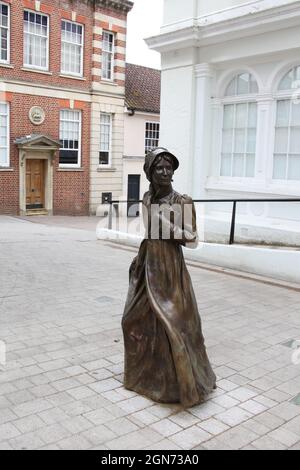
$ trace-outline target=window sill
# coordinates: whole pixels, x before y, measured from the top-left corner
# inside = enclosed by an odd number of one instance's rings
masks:
[[[6,63],[4,63],[0,62],[0,66],[6,68],[13,69],[14,67],[14,65]]]
[[[102,79],[101,78],[99,83],[106,85],[115,86],[115,87],[118,86],[117,83],[116,83],[113,81],[106,80]]]
[[[51,75],[52,77],[53,73],[51,72],[40,69],[31,68],[27,67],[22,67],[21,70],[23,71],[37,73],[48,75]]]
[[[82,81],[86,81],[86,78],[85,77],[73,75],[64,73],[60,73],[59,76],[63,78],[65,78],[77,80]]]
[[[0,172],[10,172],[14,171],[14,168],[10,167],[0,167]]]
[[[97,172],[115,172],[118,170],[115,168],[109,167],[105,168],[107,167],[98,167],[97,170]]]
[[[80,168],[74,167],[60,167],[56,170],[62,172],[83,172],[85,171],[81,166]]]

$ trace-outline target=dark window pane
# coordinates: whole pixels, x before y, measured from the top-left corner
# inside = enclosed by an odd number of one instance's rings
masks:
[[[24,11],[24,20],[28,21],[28,17],[29,13],[26,11]]]
[[[77,164],[78,162],[78,151],[72,150],[60,150],[59,159],[59,163],[62,164]]]
[[[34,23],[35,19],[35,17],[34,13],[31,13],[29,14],[30,22]]]
[[[107,152],[100,151],[99,154],[99,162],[101,165],[104,164],[108,164],[109,162],[109,153]]]
[[[2,14],[6,16],[8,16],[8,6],[6,5],[2,5]]]
[[[42,19],[41,15],[36,15],[36,23],[40,25],[42,20]]]
[[[43,26],[47,26],[48,22],[48,18],[46,17],[42,17],[42,24]]]
[[[66,24],[63,20],[62,25],[62,30],[65,31],[66,29]]]

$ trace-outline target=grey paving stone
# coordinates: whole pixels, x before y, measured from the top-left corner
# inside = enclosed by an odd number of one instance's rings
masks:
[[[128,433],[133,432],[139,429],[139,426],[138,426],[131,420],[125,417],[121,417],[123,418],[118,418],[110,422],[107,422],[105,425],[118,436],[124,435]]]
[[[92,444],[82,435],[76,435],[69,437],[70,438],[63,439],[57,443],[57,445],[60,449],[65,450],[87,450],[91,448]]]
[[[15,438],[9,440],[9,443],[14,450],[36,450],[44,446],[45,444],[36,432],[33,432],[29,433],[23,434]]]
[[[170,420],[170,419],[166,418],[166,419],[161,420],[154,423],[150,425],[150,427],[165,437],[168,437],[182,431],[182,428]]]
[[[268,436],[265,436],[251,443],[256,448],[260,450],[284,450],[288,447],[284,445]]]
[[[201,429],[197,426],[193,426],[189,428],[179,432],[174,435],[169,437],[170,440],[182,448],[186,450],[191,449],[204,442],[211,438],[211,434]]]
[[[20,435],[20,431],[11,423],[8,423],[0,425],[0,442],[6,440],[8,440],[17,436]]]
[[[226,424],[230,426],[235,426],[247,420],[253,416],[251,413],[238,407],[234,407],[226,411],[215,416],[216,419],[220,420]]]
[[[103,444],[113,439],[117,436],[117,434],[103,425],[101,425],[92,428],[82,433],[82,436],[86,438],[89,442],[91,442],[93,446]]]
[[[44,422],[39,416],[35,415],[31,415],[14,421],[13,423],[20,432],[26,434],[24,433],[29,433],[38,429],[46,425],[45,424]]]
[[[221,434],[225,431],[229,429],[229,426],[218,420],[214,418],[211,418],[198,424],[199,427],[204,430],[208,432],[214,436]]]

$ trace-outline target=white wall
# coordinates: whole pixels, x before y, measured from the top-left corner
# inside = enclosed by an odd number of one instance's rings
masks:
[[[123,170],[123,193],[122,198],[126,200],[128,199],[127,191],[128,189],[128,175],[141,175],[140,184],[140,198],[142,198],[144,193],[148,191],[149,185],[143,170],[145,151],[145,130],[146,122],[159,122],[160,120],[159,115],[155,114],[136,112],[133,116],[129,116],[126,112],[124,122],[124,147]]]
[[[255,12],[257,8],[269,8],[275,5],[288,4],[298,0],[164,0],[163,27],[170,24],[183,22],[189,19],[201,17],[226,10],[230,11],[240,7],[249,7],[251,12]],[[244,15],[246,12],[244,9]]]
[[[182,50],[166,54],[162,54],[162,72],[161,95],[161,124],[160,145],[167,148],[176,155],[180,163],[180,167],[176,172],[174,176],[174,185],[178,191],[186,193],[191,191],[191,186],[190,181],[192,176],[193,144],[194,120],[194,106],[195,85],[194,68],[195,56],[193,50]]]
[[[216,12],[222,10],[238,6],[245,4],[256,3],[261,3],[260,1],[242,0],[198,0],[198,11],[197,9],[198,16],[201,16]]]
[[[198,0],[164,0],[163,13],[163,25],[172,23],[186,19],[195,17],[197,13],[197,4]]]
[[[136,156],[143,157],[145,153],[145,128],[146,122],[159,122],[159,116],[155,114],[146,113],[142,113],[136,112],[133,116],[129,116],[126,112],[125,116],[124,129],[124,156]]]
[[[124,139],[124,100],[121,98],[111,98],[93,95],[92,112],[91,133],[90,176],[90,211],[92,214],[96,212],[99,205],[102,201],[102,192],[112,192],[113,199],[119,198],[122,193],[123,153]],[[111,144],[112,158],[111,167],[105,168],[99,168],[99,161],[100,137],[100,116],[101,112],[110,113],[112,116],[112,140]]]

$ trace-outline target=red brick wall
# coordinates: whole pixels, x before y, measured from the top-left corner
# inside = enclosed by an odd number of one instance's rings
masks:
[[[10,3],[11,17],[11,32],[10,63],[15,67],[12,69],[0,67],[0,72],[2,77],[43,84],[55,85],[82,90],[90,90],[91,81],[92,48],[93,26],[93,13],[92,2],[86,2],[78,0],[42,0],[41,5],[41,13],[47,13],[50,17],[49,54],[49,72],[53,73],[50,75],[22,70],[23,66],[23,13],[24,9],[32,9],[34,12],[34,0],[6,0],[6,3]],[[80,80],[69,78],[60,77],[61,53],[61,19],[71,19],[71,11],[75,11],[78,15],[76,22],[84,24],[84,68],[83,73],[85,80]]]
[[[87,0],[41,0],[41,13],[48,14],[50,18],[49,53],[49,71],[51,75],[22,70],[23,66],[23,9],[35,10],[35,0],[1,0],[10,4],[10,63],[14,68],[8,68],[0,65],[0,75],[4,83],[5,91],[5,82],[17,81],[21,83],[28,82],[38,87],[39,85],[78,90],[78,100],[80,100],[80,92],[90,92],[92,84],[92,60],[93,48],[94,2]],[[17,146],[13,143],[15,139],[33,133],[40,133],[59,140],[59,110],[70,106],[69,101],[56,98],[51,98],[14,93],[6,93],[1,99],[5,101],[10,101],[10,166],[13,171],[0,171],[0,214],[19,214],[19,152]],[[82,150],[81,155],[82,171],[71,170],[64,171],[58,167],[58,154],[55,163],[53,195],[54,199],[53,206],[54,214],[84,215],[89,213],[89,166],[90,144],[90,104],[77,101],[75,107],[82,109]],[[61,52],[61,19],[72,19],[72,10],[77,13],[76,22],[84,24],[84,81],[60,76]],[[35,126],[30,122],[28,114],[31,106],[40,106],[46,111],[46,118],[43,124],[39,126]],[[126,13],[96,7],[98,11],[119,19],[126,19]],[[117,34],[126,32],[123,28],[113,25],[112,30]],[[116,45],[125,46],[125,42],[119,41],[117,36]],[[124,85],[124,81],[120,81],[119,85]]]
[[[60,109],[66,109],[67,100],[61,100],[53,98],[41,97],[17,94],[10,94],[10,166],[13,170],[12,172],[0,171],[0,213],[5,214],[6,213],[18,214],[19,208],[19,150],[14,143],[16,138],[34,133],[39,133],[44,134],[56,140],[59,140],[59,123]],[[74,170],[65,171],[59,170],[59,160],[58,151],[55,160],[53,198],[54,196],[53,206],[54,214],[84,215],[88,214],[89,197],[89,164],[90,142],[90,103],[75,102],[75,107],[82,110],[82,130],[81,163],[82,171]],[[45,110],[46,116],[44,123],[39,126],[33,125],[29,119],[29,111],[32,106],[40,106]]]

